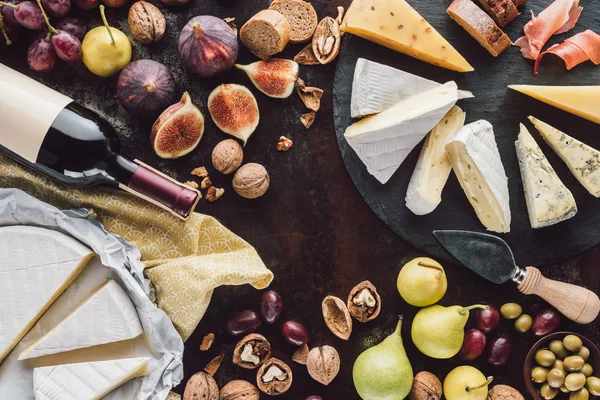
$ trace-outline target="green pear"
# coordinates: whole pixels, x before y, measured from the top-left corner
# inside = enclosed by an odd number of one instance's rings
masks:
[[[469,317],[469,311],[475,308],[481,308],[486,309],[490,306],[482,305],[475,305],[467,307],[457,306],[445,307],[438,305],[434,305],[418,311],[413,321],[411,332],[412,339],[417,348],[424,354],[430,357],[438,359],[447,359],[456,355],[461,349],[464,339],[464,329]]]
[[[487,377],[477,369],[471,366],[459,366],[452,370],[446,377],[443,383],[443,392],[446,400],[486,400],[488,395],[488,388],[494,378]]]
[[[444,269],[438,262],[430,258],[420,257],[414,259],[403,266],[397,278],[397,287],[401,296],[407,303],[417,307],[425,307],[436,303],[443,298],[447,290],[448,283]]]
[[[359,355],[354,364],[353,371],[353,378],[355,387],[362,400],[404,400],[411,390],[413,383],[413,370],[404,348],[401,335],[402,317],[400,317],[396,330],[379,344],[366,350]]]

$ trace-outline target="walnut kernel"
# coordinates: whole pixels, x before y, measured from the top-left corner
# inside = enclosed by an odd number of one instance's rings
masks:
[[[208,176],[208,173],[205,167],[201,166],[203,167],[198,167],[192,170],[190,174],[196,176],[203,178]]]
[[[279,395],[288,391],[291,386],[293,379],[292,371],[288,365],[282,361],[276,358],[270,358],[261,366],[257,374],[257,384],[260,390],[269,395]]]
[[[287,151],[293,146],[293,142],[288,138],[284,136],[281,136],[277,144],[277,150],[280,151]]]
[[[214,333],[210,333],[203,337],[203,339],[199,349],[202,351],[208,351],[212,346],[214,342],[215,338],[215,337]]]
[[[210,202],[214,202],[218,200],[224,193],[224,189],[222,188],[215,188],[214,186],[210,186],[207,191],[206,195],[206,199]]]

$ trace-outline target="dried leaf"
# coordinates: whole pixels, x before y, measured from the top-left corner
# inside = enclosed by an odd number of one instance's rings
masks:
[[[212,376],[217,372],[224,358],[225,355],[226,354],[222,353],[216,357],[208,363],[204,369],[205,372]]]
[[[320,63],[316,57],[313,51],[312,46],[312,42],[306,46],[294,57],[294,61],[302,65],[319,65]]]
[[[302,123],[307,129],[311,127],[314,122],[316,115],[317,114],[313,111],[311,111],[311,112],[303,114],[300,119]]]
[[[236,25],[234,21],[235,21],[235,18],[231,17],[228,17],[223,19],[230,27],[233,31],[236,36],[237,36],[238,32],[237,26]]]
[[[201,344],[199,349],[202,351],[208,351],[212,346],[214,342],[215,338],[215,337],[214,333],[210,333],[205,336],[204,336]]]
[[[293,355],[292,359],[293,361],[302,365],[306,365],[309,352],[309,348],[307,344],[305,344],[297,350]]]

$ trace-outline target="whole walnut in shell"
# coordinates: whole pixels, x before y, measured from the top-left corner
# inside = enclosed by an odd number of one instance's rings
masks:
[[[227,175],[236,171],[241,165],[243,161],[243,149],[239,142],[233,139],[226,139],[217,144],[213,150],[212,155],[212,162],[215,169],[220,172]]]
[[[496,385],[489,391],[487,399],[490,400],[524,400],[524,397],[515,389],[510,386],[506,385]]]
[[[259,400],[260,396],[260,392],[255,386],[248,382],[243,380],[235,380],[228,383],[221,389],[220,394],[220,400]]]
[[[268,173],[264,166],[256,163],[248,163],[237,170],[233,178],[232,184],[235,191],[242,197],[249,199],[255,199],[265,194],[269,187],[270,182],[270,178]]]
[[[209,400],[219,400],[219,389],[217,384],[212,376],[204,372],[200,372],[193,375],[188,381],[186,385],[183,397],[183,400],[194,400],[198,399]]]
[[[339,372],[340,366],[340,358],[336,349],[331,346],[326,345],[319,347],[313,348],[309,353],[307,360],[307,368],[310,376],[323,385],[328,385],[336,377]]]
[[[433,374],[426,371],[421,371],[413,378],[413,386],[411,391],[408,396],[408,400],[441,400],[443,391],[442,385],[439,379]]]
[[[145,44],[148,44],[159,41],[164,35],[166,27],[166,19],[160,10],[152,4],[142,0],[141,0],[134,3],[131,7],[128,14],[128,22],[131,32],[135,39]]]

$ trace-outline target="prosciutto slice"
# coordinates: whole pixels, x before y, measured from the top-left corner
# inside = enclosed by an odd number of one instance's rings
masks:
[[[524,57],[529,59],[536,60],[544,46],[552,35],[563,33],[568,31],[574,27],[578,20],[583,8],[579,6],[579,0],[556,0],[536,17],[532,11],[532,20],[527,23],[524,28],[525,35],[518,39],[514,45],[519,46]]]
[[[567,70],[569,70],[582,63],[590,60],[596,65],[600,65],[600,35],[590,30],[586,30],[567,39],[562,43],[553,46],[539,55],[535,63],[534,72],[537,75],[539,65],[544,55],[549,54],[553,54],[564,60]]]

